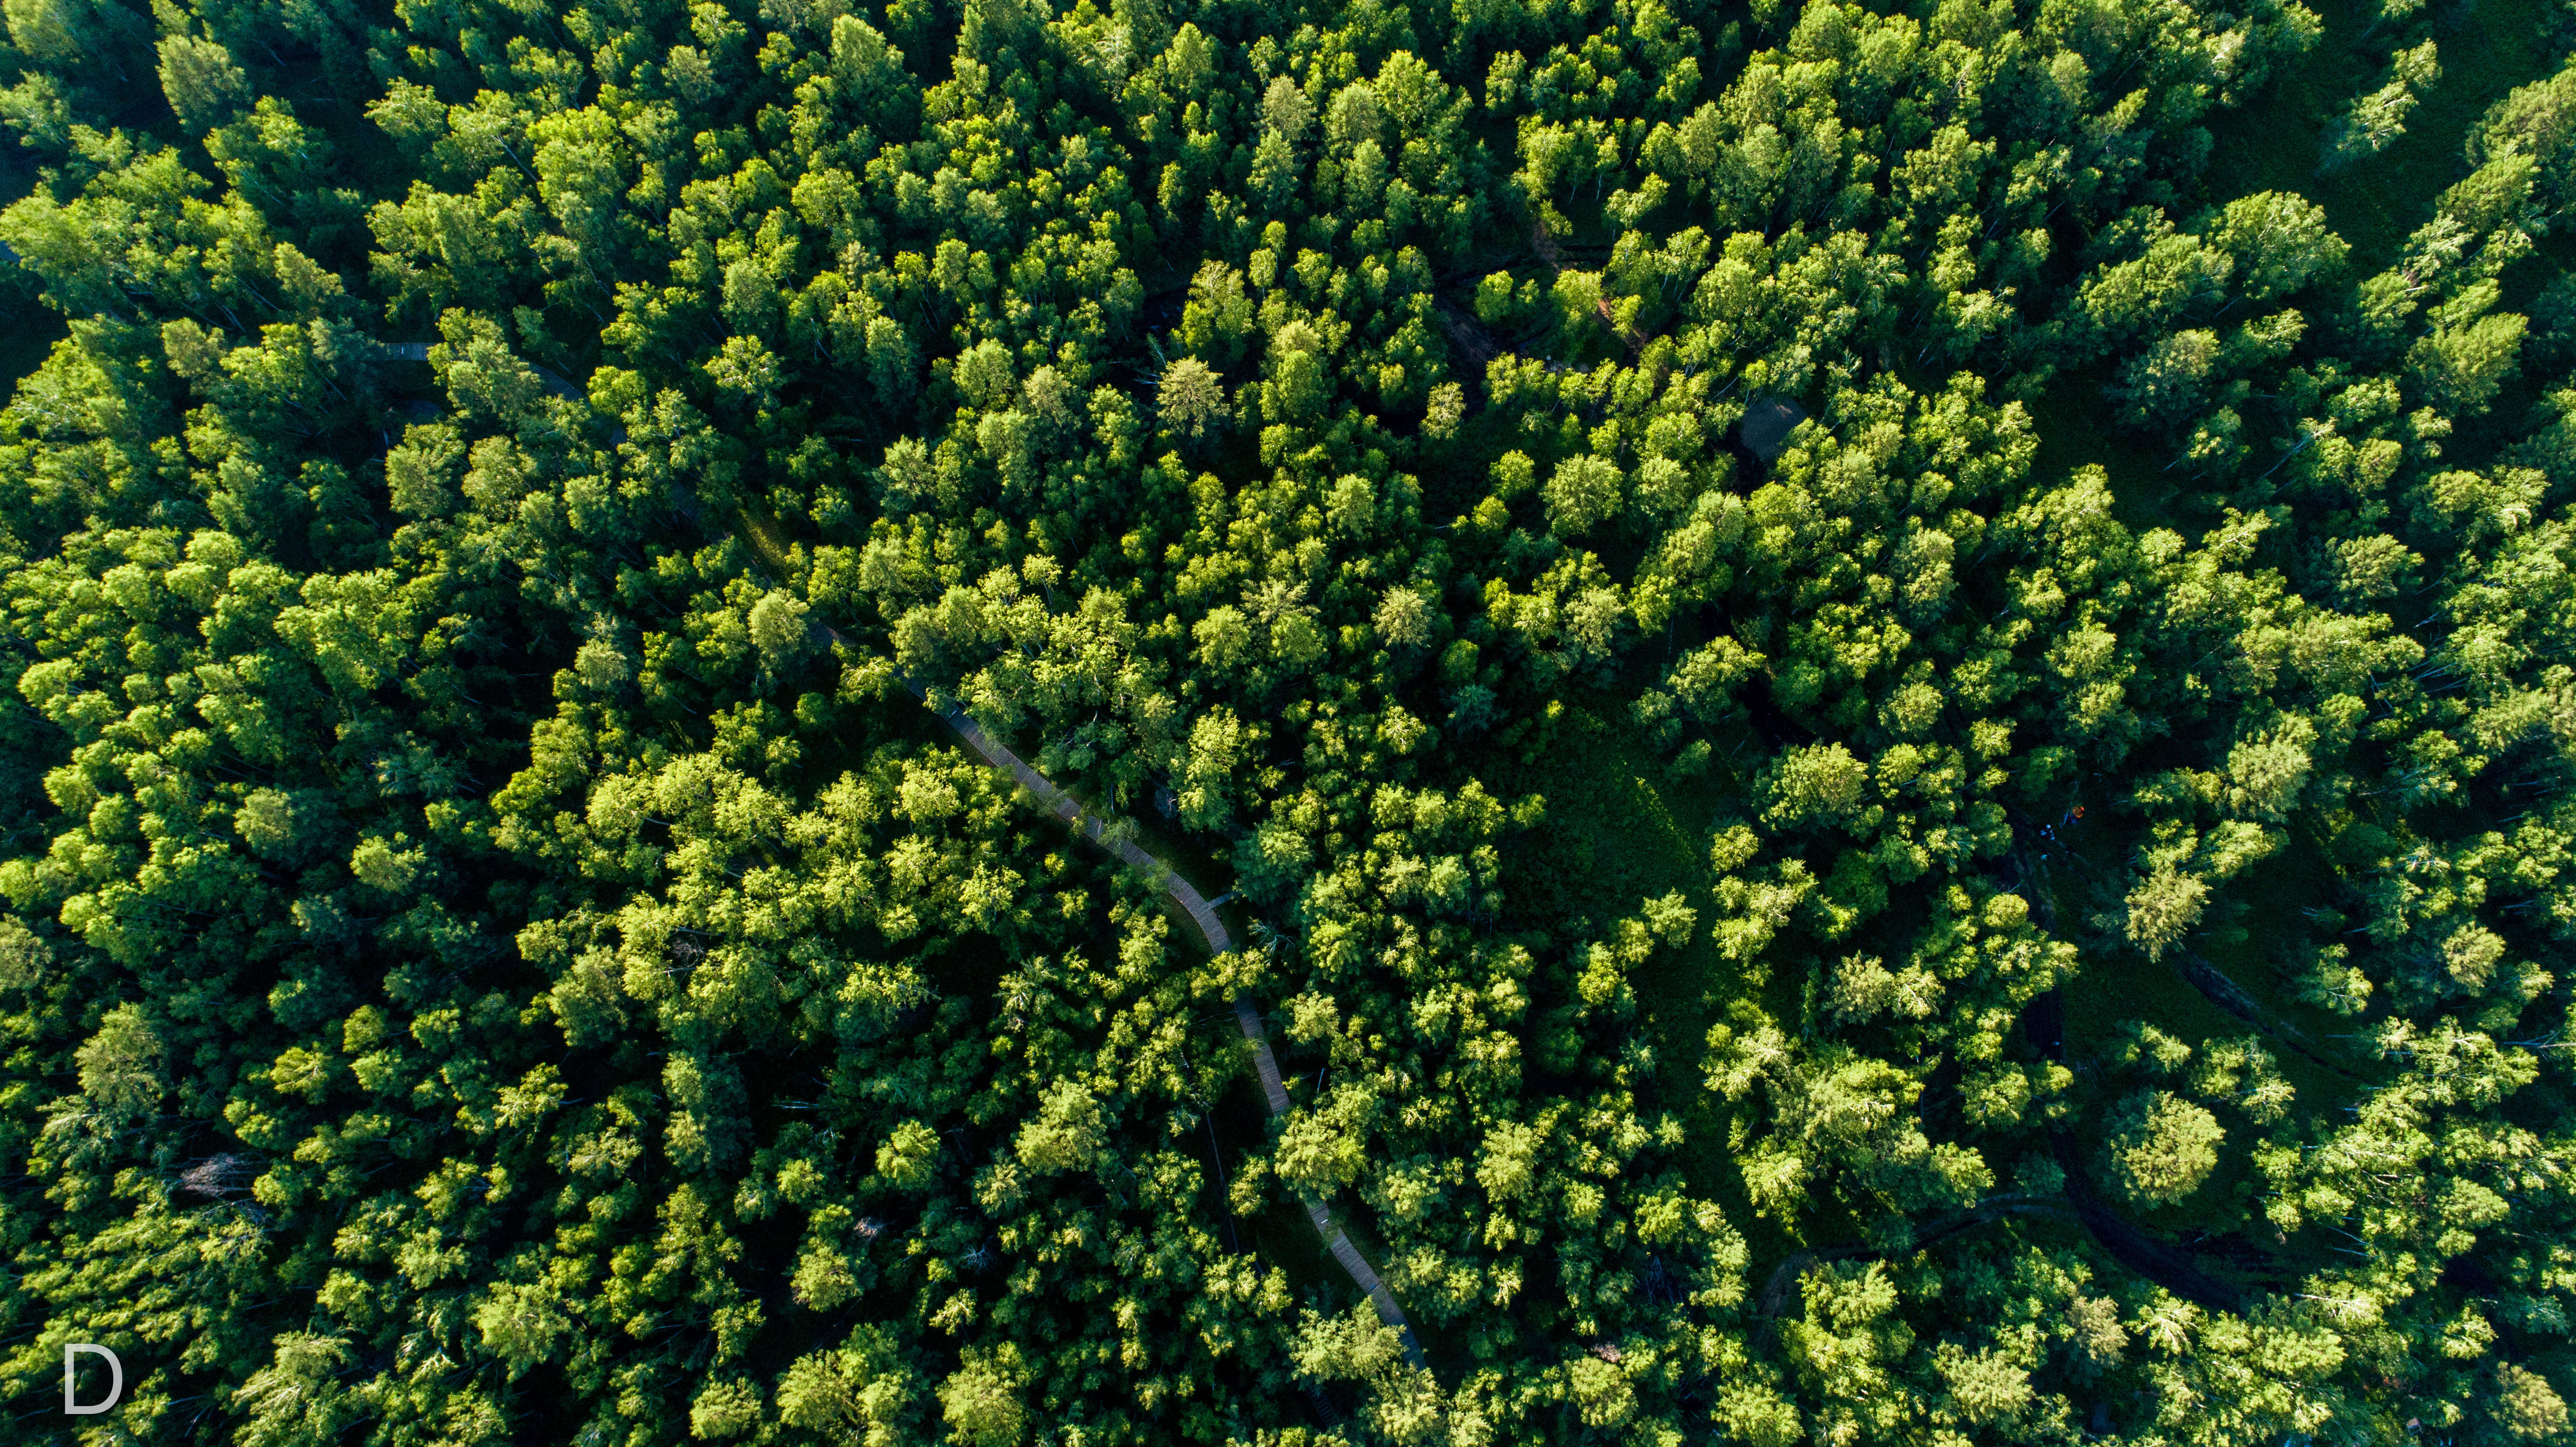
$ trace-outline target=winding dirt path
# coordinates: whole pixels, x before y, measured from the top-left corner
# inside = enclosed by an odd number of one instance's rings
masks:
[[[1123,863],[1145,874],[1196,926],[1212,955],[1234,949],[1233,939],[1212,905],[1198,889],[1115,827],[1115,817],[1083,810],[1077,801],[958,709],[933,710],[985,762],[1010,774],[1051,813],[1072,824]],[[1399,1331],[1408,1360],[1417,1368],[1427,1368],[1426,1359],[1405,1315],[1378,1273],[1358,1250],[1319,1195],[1301,1191],[1302,1205],[1322,1244],[1370,1300],[1381,1322]],[[1252,1051],[1270,1116],[1277,1119],[1291,1108],[1284,1081],[1259,1013],[1247,996],[1237,994],[1232,1002],[1238,1028]],[[906,688],[927,703],[922,691],[907,681]]]
[[[1007,771],[1050,812],[1072,824],[1123,863],[1145,874],[1192,921],[1213,955],[1234,949],[1234,941],[1212,905],[1197,888],[1114,826],[1116,817],[1083,811],[1077,800],[954,707],[933,712],[989,765]],[[1306,1214],[1326,1250],[1368,1297],[1382,1323],[1398,1331],[1409,1362],[1425,1370],[1428,1364],[1408,1321],[1383,1280],[1349,1238],[1321,1197],[1311,1192],[1299,1192]],[[1238,1027],[1252,1051],[1270,1116],[1276,1119],[1291,1109],[1283,1079],[1258,1011],[1247,997],[1238,994],[1232,1001]],[[424,342],[379,343],[378,352],[386,360],[427,362],[432,343]],[[672,486],[672,503],[691,521],[703,525],[691,491],[675,481]],[[580,395],[564,378],[530,364],[544,386],[556,395],[571,398]],[[809,635],[836,644],[847,641],[827,625],[813,619]],[[927,696],[907,679],[903,686],[927,705]],[[755,556],[764,553],[754,539]]]

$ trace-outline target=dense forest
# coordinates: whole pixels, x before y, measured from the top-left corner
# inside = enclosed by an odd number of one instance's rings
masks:
[[[2576,8],[2538,0],[1225,0],[5,0],[0,366],[0,1371],[13,1441],[290,1444],[1498,1444],[2290,1447],[2568,1442],[2576,1372],[2576,792]],[[112,1414],[60,1416],[65,1342],[114,1348],[126,1394]],[[1092,813],[1079,829],[971,744],[1008,748]],[[1314,1224],[1382,1277],[1380,1310]]]

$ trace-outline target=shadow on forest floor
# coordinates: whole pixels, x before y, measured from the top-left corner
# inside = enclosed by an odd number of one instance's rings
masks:
[[[1596,936],[1616,919],[1636,913],[1643,900],[1679,890],[1698,913],[1699,927],[1684,950],[1661,949],[1630,977],[1655,1068],[1638,1090],[1640,1114],[1669,1111],[1686,1131],[1679,1161],[1693,1188],[1716,1199],[1762,1261],[1793,1248],[1769,1222],[1756,1219],[1728,1145],[1729,1113],[1702,1085],[1707,1032],[1734,999],[1751,996],[1776,1018],[1794,1022],[1800,993],[1793,971],[1743,970],[1722,960],[1709,935],[1715,909],[1706,852],[1712,824],[1742,798],[1742,786],[1721,767],[1698,779],[1677,779],[1635,727],[1597,702],[1567,707],[1548,746],[1530,762],[1505,765],[1487,783],[1506,798],[1537,791],[1547,802],[1542,824],[1505,850],[1507,911],[1514,923],[1583,918]],[[1758,743],[1741,741],[1741,759],[1758,762]],[[1569,938],[1549,942],[1559,952],[1582,943]]]
[[[11,392],[42,363],[55,344],[69,334],[64,316],[40,302],[37,278],[12,258],[0,258],[0,390]],[[16,145],[0,145],[0,209],[29,195],[38,179],[36,167]]]

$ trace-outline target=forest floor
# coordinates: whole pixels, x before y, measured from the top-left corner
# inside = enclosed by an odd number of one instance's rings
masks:
[[[1536,791],[1548,804],[1542,825],[1510,847],[1506,893],[1514,912],[1534,918],[1587,918],[1595,931],[1637,911],[1642,901],[1679,890],[1706,925],[1716,915],[1706,851],[1714,821],[1743,800],[1743,786],[1722,764],[1697,779],[1679,778],[1607,695],[1566,709],[1548,746],[1488,784],[1507,797]],[[1728,965],[1702,927],[1682,951],[1661,950],[1631,977],[1647,1068],[1639,1092],[1639,1113],[1670,1112],[1685,1128],[1680,1164],[1694,1188],[1714,1197],[1751,1243],[1757,1262],[1784,1256],[1796,1245],[1755,1217],[1729,1148],[1730,1117],[1702,1084],[1707,1034],[1733,1000],[1752,998],[1777,1019],[1796,1020],[1799,992],[1793,976]],[[1750,758],[1754,741],[1734,742]]]
[[[2317,171],[2328,128],[2357,95],[2382,83],[2393,27],[2373,27],[2377,0],[2312,0],[2325,28],[2316,50],[2282,71],[2255,100],[2209,120],[2222,164],[2210,174],[2232,178],[2235,196],[2270,190],[2297,191],[2326,208],[2336,233],[2351,245],[2353,275],[2371,275],[2393,262],[2410,234],[2427,220],[2431,200],[2468,173],[2462,149],[2469,131],[2492,105],[2516,87],[2544,78],[2555,65],[2550,39],[2556,7],[2547,0],[2452,0],[2432,6],[2442,74],[2407,119],[2405,133],[2380,154],[2332,174]]]
[[[35,276],[19,267],[5,246],[0,246],[0,390],[14,391],[16,384],[40,365],[56,343],[69,334],[64,316],[41,303]],[[31,155],[16,145],[0,142],[0,209],[30,194],[39,176]]]

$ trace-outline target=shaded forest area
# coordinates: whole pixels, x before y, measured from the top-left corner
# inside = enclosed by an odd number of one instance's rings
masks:
[[[2576,1255],[2566,964],[2576,929],[2576,279],[2576,11],[2535,0],[1532,1],[1026,0],[7,1],[0,446],[0,1362],[17,1424],[60,1441],[1117,1444],[2499,1444],[2567,1441]],[[968,748],[941,716],[969,719],[1221,903],[1230,949]],[[116,1349],[128,1397],[111,1417],[53,1416],[64,1342]],[[1317,1239],[1320,1202],[1411,1324],[1389,1327]],[[1289,1108],[1273,1119],[1235,1004],[1266,1020]]]

